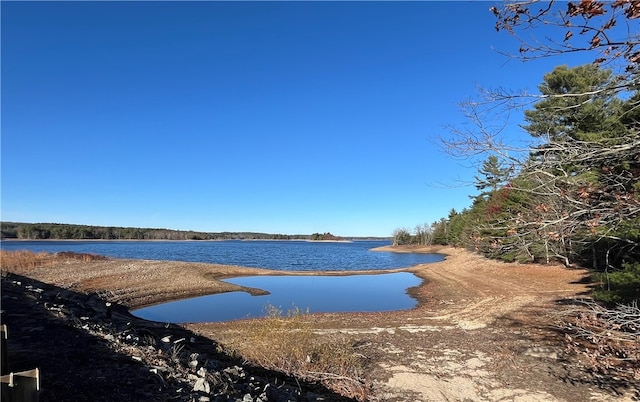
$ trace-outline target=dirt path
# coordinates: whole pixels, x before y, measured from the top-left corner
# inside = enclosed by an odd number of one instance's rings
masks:
[[[488,260],[463,250],[442,247],[405,250],[415,252],[438,252],[448,255],[444,262],[414,266],[410,271],[425,279],[425,283],[409,292],[419,300],[419,306],[409,311],[359,314],[313,314],[314,331],[324,336],[345,339],[358,347],[358,352],[367,358],[367,379],[373,384],[372,401],[606,401],[632,400],[635,390],[595,378],[586,371],[578,359],[565,354],[562,337],[553,331],[554,313],[566,307],[567,302],[589,290],[583,280],[587,272],[560,267],[511,264]],[[124,260],[70,262],[63,265],[20,270],[16,273],[75,290],[97,292],[130,307],[138,307],[171,299],[238,289],[217,279],[236,275],[279,274],[273,271],[205,264]],[[250,330],[250,323],[187,324],[188,329],[223,343],[243,335],[238,329]]]

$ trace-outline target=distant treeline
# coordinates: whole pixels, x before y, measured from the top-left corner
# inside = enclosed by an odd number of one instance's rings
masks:
[[[0,222],[1,239],[28,239],[32,240],[45,239],[80,239],[103,240],[246,240],[292,240],[296,239],[309,240],[329,240],[348,239],[335,236],[329,233],[306,235],[297,234],[293,235],[260,233],[256,232],[203,232],[150,228],[118,227],[112,227],[51,223],[30,223]],[[348,238],[351,240],[378,239],[380,238]]]
[[[112,240],[220,240],[243,239],[287,240],[292,239],[309,239],[311,235],[291,235],[245,232],[220,232],[216,233],[149,228],[119,227],[112,227],[66,224],[52,223],[27,223],[1,222],[1,238],[6,239],[87,239]]]

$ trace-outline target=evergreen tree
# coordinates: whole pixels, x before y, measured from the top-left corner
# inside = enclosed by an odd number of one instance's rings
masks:
[[[503,166],[496,155],[491,155],[483,163],[478,172],[480,176],[475,176],[476,182],[475,186],[480,192],[479,198],[487,199],[488,195],[496,191],[508,182],[512,169]]]
[[[533,110],[525,110],[525,120],[529,123],[523,127],[531,136],[547,138],[552,142],[576,140],[590,141],[597,141],[602,138],[613,138],[625,129],[620,120],[620,109],[621,103],[608,88],[615,86],[615,78],[610,70],[604,70],[593,64],[589,64],[572,68],[566,66],[560,66],[544,76],[543,82],[538,88],[543,97],[540,101],[535,104]]]

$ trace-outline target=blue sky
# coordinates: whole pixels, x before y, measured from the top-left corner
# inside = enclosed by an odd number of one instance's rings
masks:
[[[204,231],[247,231],[294,234],[329,232],[343,236],[390,236],[394,229],[429,223],[447,215],[450,209],[468,207],[475,187],[459,183],[473,179],[476,169],[443,153],[434,139],[447,133],[446,126],[466,123],[457,104],[476,95],[477,86],[535,90],[545,72],[570,60],[550,59],[526,63],[508,59],[497,51],[516,52],[518,44],[505,33],[496,33],[489,2],[2,2],[2,104],[1,219],[5,221],[74,223],[92,225],[149,227]]]

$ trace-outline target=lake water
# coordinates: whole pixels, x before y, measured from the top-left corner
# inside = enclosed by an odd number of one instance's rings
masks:
[[[295,241],[61,241],[50,240],[46,241],[1,241],[0,246],[1,250],[29,250],[39,252],[51,252],[70,251],[97,254],[117,258],[165,260],[214,263],[290,271],[309,271],[330,270],[341,271],[401,268],[443,260],[444,256],[436,254],[378,252],[370,251],[371,248],[389,245],[389,241],[319,242]]]
[[[291,271],[335,271],[378,270],[410,267],[419,264],[436,262],[444,259],[444,255],[434,254],[380,252],[370,249],[391,244],[387,241],[320,242],[294,241],[1,241],[0,246],[1,250],[28,250],[38,252],[56,252],[67,251],[96,254],[117,258],[165,260],[212,263]],[[135,311],[138,316],[155,321],[180,323],[189,322],[213,322],[263,316],[267,305],[274,306],[285,312],[294,307],[315,312],[391,311],[413,308],[417,302],[407,294],[407,289],[420,284],[421,280],[411,273],[343,276],[266,276],[233,278],[226,281],[242,286],[262,289],[271,293],[265,296],[253,296],[244,292],[232,292],[170,302]]]
[[[152,321],[179,323],[196,322],[213,322],[262,317],[267,313],[267,306],[272,306],[285,313],[295,308],[312,313],[317,312],[358,312],[389,311],[410,309],[418,303],[406,293],[407,289],[418,285],[423,281],[412,273],[401,272],[388,274],[341,276],[258,276],[234,278],[225,281],[242,286],[266,290],[271,294],[260,296],[253,296],[244,292],[232,292],[180,300],[143,308],[132,312],[136,316]]]

